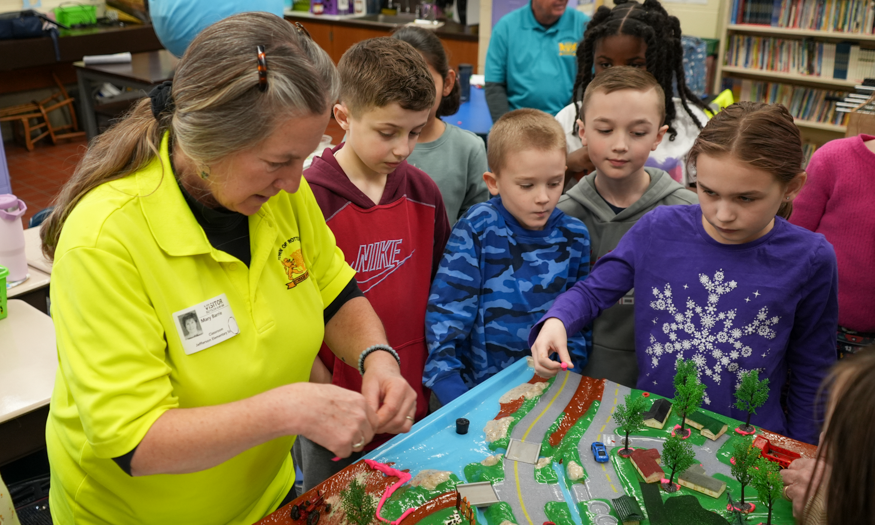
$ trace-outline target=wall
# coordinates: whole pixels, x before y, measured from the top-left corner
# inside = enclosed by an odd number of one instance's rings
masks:
[[[703,38],[719,38],[719,17],[723,12],[721,7],[726,0],[696,0],[680,1],[660,0],[668,12],[680,20],[682,33]],[[613,0],[608,0],[605,5],[613,6]]]

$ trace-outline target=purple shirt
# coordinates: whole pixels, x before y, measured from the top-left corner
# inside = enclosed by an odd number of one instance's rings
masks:
[[[751,419],[752,423],[801,441],[817,443],[819,429],[813,415],[817,389],[836,356],[835,333],[838,324],[836,253],[823,236],[793,225],[777,216],[772,231],[754,241],[739,245],[720,244],[704,230],[700,205],[659,207],[648,213],[622,238],[616,249],[598,261],[589,277],[561,295],[529,335],[530,344],[534,342],[542,322],[553,316],[563,321],[569,334],[579,331],[633,287],[637,290],[635,302],[636,355],[639,367],[638,388],[672,398],[676,358],[694,359],[701,379],[707,388],[703,408],[744,421],[748,413],[732,407],[741,372],[760,369],[759,377],[770,379],[770,397]],[[780,405],[780,392],[789,381],[786,416]]]

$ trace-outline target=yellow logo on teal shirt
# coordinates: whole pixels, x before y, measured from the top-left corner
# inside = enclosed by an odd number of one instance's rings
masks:
[[[573,41],[571,42],[559,42],[559,56],[575,56],[577,51],[578,43]]]

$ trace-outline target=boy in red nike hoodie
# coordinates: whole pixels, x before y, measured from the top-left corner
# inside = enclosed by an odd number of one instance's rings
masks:
[[[345,142],[334,148],[325,150],[304,174],[347,261],[356,270],[358,286],[371,303],[383,322],[391,345],[400,356],[402,373],[417,393],[415,410],[409,416],[418,421],[427,414],[430,393],[421,383],[426,354],[424,320],[430,285],[438,267],[450,232],[450,228],[439,189],[429,176],[406,162],[427,120],[436,95],[434,81],[423,58],[412,46],[396,39],[385,37],[361,41],[346,52],[338,65],[341,81],[341,97],[334,109],[335,119],[347,133]],[[303,459],[304,489],[308,490],[392,437],[385,434],[376,436],[362,451],[335,463],[330,452],[300,435]],[[332,384],[361,392],[361,376],[354,363],[341,362],[324,345],[319,357],[331,375]],[[326,373],[317,358],[314,368],[314,378]]]

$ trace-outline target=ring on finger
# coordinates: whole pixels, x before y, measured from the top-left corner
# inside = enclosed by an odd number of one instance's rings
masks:
[[[353,451],[356,451],[356,449],[360,449],[364,446],[365,440],[363,436],[362,438],[358,443],[354,443],[352,446]]]
[[[408,415],[407,417],[406,415],[406,419],[410,420],[411,422],[415,422],[415,421],[414,417]]]
[[[790,500],[791,500],[787,493],[787,488],[788,490],[789,486],[785,486],[783,490],[783,495],[785,499]]]

